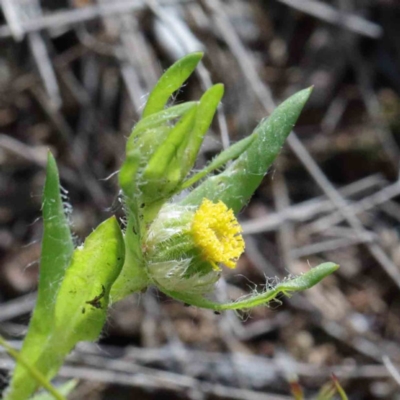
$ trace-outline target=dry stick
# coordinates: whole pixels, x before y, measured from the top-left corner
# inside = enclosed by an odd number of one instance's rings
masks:
[[[53,108],[58,109],[61,107],[62,103],[59,86],[58,85],[56,76],[50,59],[44,41],[39,32],[33,32],[28,34],[28,42],[40,75],[50,99],[51,105]]]
[[[279,225],[278,232],[278,238],[280,245],[281,250],[283,257],[284,266],[290,270],[290,267],[293,263],[293,258],[291,250],[294,246],[294,234],[293,223],[290,221],[286,221]],[[272,188],[274,200],[275,205],[278,212],[281,212],[286,209],[290,207],[290,201],[286,183],[283,172],[278,168],[275,172],[273,181],[272,182]]]
[[[383,31],[382,27],[359,16],[347,13],[343,15],[340,11],[329,5],[315,0],[304,0],[300,1],[296,0],[276,0],[288,6],[313,16],[319,19],[346,29],[355,33],[363,35],[374,39],[378,39],[383,35]]]
[[[267,277],[270,276],[276,276],[280,273],[279,269],[268,260],[262,253],[259,248],[255,239],[251,234],[246,237],[246,256],[260,273]]]
[[[341,238],[323,241],[321,242],[292,249],[290,253],[291,257],[297,259],[303,257],[325,252],[332,251],[340,248],[347,247],[358,244],[368,243],[372,242],[370,237],[358,237],[356,238]]]
[[[387,202],[391,199],[400,195],[400,181],[398,181],[393,184],[388,186],[377,192],[354,203],[347,207],[355,214],[359,214]],[[339,223],[346,218],[338,211],[319,219],[306,226],[304,229],[307,233],[315,233],[323,231],[330,228],[330,227]]]
[[[398,385],[400,385],[400,374],[398,370],[389,357],[385,355],[385,356],[382,357],[382,360],[385,366],[391,375]]]
[[[208,6],[214,13],[216,24],[220,29],[221,34],[235,56],[241,68],[243,73],[248,80],[260,102],[265,108],[267,112],[271,113],[275,107],[269,88],[265,84],[260,78],[255,68],[253,55],[247,51],[225,14],[225,13],[219,0],[205,0]],[[314,179],[332,202],[338,208],[352,228],[361,234],[365,231],[364,227],[358,218],[352,213],[344,199],[327,178],[293,131],[288,138],[288,143],[292,150],[301,161]],[[386,272],[400,289],[400,272],[397,267],[377,243],[367,243],[366,246],[375,259],[379,262]]]
[[[184,385],[190,386],[193,378],[172,372],[160,370],[145,365],[159,365],[163,369],[172,364],[176,364],[176,354],[168,345],[160,348],[148,348],[130,347],[123,359],[116,359],[110,354],[119,354],[121,350],[116,347],[91,343],[82,343],[67,359],[66,368],[73,370],[69,363],[93,366],[99,369],[103,369],[108,373],[126,373],[126,378],[145,375],[154,376],[157,387],[160,379],[165,379],[165,382],[180,382]],[[330,376],[331,372],[349,379],[387,378],[391,375],[383,365],[333,365],[327,367],[293,361],[293,372],[302,377],[324,379]],[[274,359],[265,359],[265,357],[251,354],[239,353],[236,358],[242,372],[250,376],[257,372],[256,378],[268,384],[272,381],[276,382],[276,376],[281,373],[281,364]],[[224,379],[225,375],[223,368],[226,364],[223,353],[187,349],[186,353],[191,360],[196,360],[196,364],[193,369],[195,376],[212,376],[217,380]],[[335,332],[334,336],[355,348],[359,347],[358,351],[374,360],[380,361],[379,354],[379,346],[368,340],[360,341],[356,340],[350,343],[345,341],[347,335],[342,326],[339,333],[334,325],[338,326],[338,323],[328,323],[326,327],[327,333],[331,328]],[[0,356],[2,369],[13,369],[13,364],[4,362],[5,356]],[[9,343],[17,348],[21,346],[21,341],[13,341]],[[65,374],[62,368],[60,375],[66,377],[76,377]],[[398,350],[394,353],[394,357],[399,358]],[[394,343],[388,343],[395,348],[399,347]],[[0,348],[0,354],[4,354],[4,350]],[[128,386],[137,386],[136,382]]]
[[[154,54],[150,54],[150,50],[140,29],[138,18],[132,13],[118,16],[115,21],[121,26],[121,33],[120,35],[126,61],[128,61],[135,70],[139,71],[139,75],[142,82],[142,88],[141,109],[144,105],[144,99],[150,90],[157,82],[159,74],[161,72]]]
[[[112,15],[121,14],[142,9],[145,7],[145,0],[124,0],[122,1],[117,1],[103,5],[88,6],[80,8],[57,12],[39,17],[38,18],[21,23],[21,29],[25,33],[54,28],[59,29],[66,26],[72,26],[85,21],[89,21],[94,19]],[[0,38],[12,37],[13,32],[8,25],[2,25],[0,28]],[[169,5],[179,3],[184,3],[193,2],[197,0],[161,0],[161,4]],[[15,0],[6,0],[11,3]]]
[[[75,129],[76,133],[73,143],[71,143],[71,148],[76,157],[82,159],[89,153],[89,148],[91,143],[91,139],[96,135],[96,139],[98,143],[104,143],[107,139],[107,135],[103,134],[108,131],[109,125],[101,116],[94,105],[92,99],[95,99],[98,87],[101,80],[100,67],[96,55],[90,52],[84,57],[82,57],[81,66],[81,83],[75,78],[75,88],[79,85],[80,89],[79,93],[85,92],[85,97],[82,98],[81,106],[77,114],[78,118]],[[103,164],[94,158],[91,163],[87,168],[89,172],[98,177],[107,175]],[[74,74],[70,70],[71,78]],[[63,70],[69,69],[69,66]]]
[[[29,146],[22,142],[16,139],[4,134],[0,134],[0,148],[4,149],[15,154],[20,157],[26,160],[43,168],[47,167],[46,166],[47,149],[43,146]],[[76,175],[70,169],[64,168],[60,168],[60,176],[66,181],[74,184],[79,187],[83,187]]]
[[[385,203],[386,204],[380,206],[380,210],[385,213],[399,223],[400,223],[400,205],[396,202],[389,200],[389,201]]]
[[[393,358],[400,361],[400,353],[397,342],[395,343],[379,340],[378,344],[368,338],[357,336],[349,337],[348,329],[340,323],[332,320],[330,321],[318,321],[318,323],[328,335],[342,342],[356,350],[358,352],[380,363],[382,359],[382,354],[386,353],[390,353]]]
[[[18,41],[22,40],[24,33],[24,29],[21,25],[19,14],[17,9],[17,5],[15,0],[2,0],[1,4],[4,15],[7,23],[7,27],[9,30],[10,34],[14,39]]]
[[[187,376],[191,376],[192,374],[188,372],[190,369],[190,363],[194,361],[189,356],[184,345],[180,339],[171,320],[166,314],[161,312],[159,303],[155,298],[155,292],[151,290],[145,294],[143,303],[145,310],[145,321],[148,320],[152,327],[151,331],[152,337],[157,328],[161,325],[163,331],[164,331],[169,343],[168,345],[171,351],[171,353],[175,359],[181,370],[183,370]],[[196,385],[187,394],[191,400],[200,400],[204,398],[204,392],[203,394]],[[148,343],[151,347],[159,347],[159,343],[155,346],[150,343]]]
[[[250,387],[249,377],[244,375],[241,371],[237,358],[237,352],[247,352],[248,348],[240,342],[237,333],[241,333],[243,330],[241,320],[240,322],[237,315],[233,311],[229,312],[225,312],[219,317],[218,325],[220,336],[223,341],[230,352],[225,355],[233,371],[234,379],[242,390]],[[225,279],[220,279],[216,293],[217,300],[222,303],[229,301],[228,295],[228,286]]]
[[[107,197],[103,188],[98,181],[93,175],[92,171],[89,170],[86,160],[82,156],[72,153],[70,156],[75,165],[80,166],[80,177],[82,181],[84,181],[86,190],[91,196],[98,208],[102,210],[106,207],[107,201]],[[74,133],[60,112],[52,108],[46,96],[40,88],[34,86],[29,88],[49,118],[53,125],[61,134],[67,143],[74,143]]]
[[[38,32],[33,32],[28,34],[28,44],[32,53],[35,62],[38,68],[39,73],[48,93],[52,103],[52,106],[58,109],[61,104],[61,97],[55,74],[42,37]],[[2,5],[6,18],[15,39],[17,40],[21,40],[25,34],[23,26],[23,23],[34,15],[39,18],[42,13],[38,2],[33,2],[28,5],[19,4],[23,2],[5,0]],[[22,7],[26,7],[25,14],[22,10]]]
[[[339,123],[343,116],[348,104],[348,99],[342,94],[338,94],[340,95],[335,96],[329,105],[327,110],[321,122],[321,130],[327,135],[332,134],[336,129]]]
[[[322,232],[322,235],[327,236],[331,236],[343,238],[355,239],[359,239],[359,234],[352,229],[351,227],[335,226],[333,227],[332,227],[327,231]],[[373,232],[367,232],[367,231],[363,233],[363,237],[365,241],[376,241],[378,237],[378,235]]]
[[[341,365],[323,366],[298,362],[293,362],[293,371],[301,377],[324,378],[329,377],[332,372],[341,376],[346,376],[351,379],[375,377],[385,377],[389,376],[388,371],[383,366],[377,365],[355,365],[349,366]],[[243,373],[250,374],[255,370],[260,375],[256,376],[269,384],[268,377],[273,380],[277,379],[269,372],[274,372],[279,374],[281,369],[279,364],[274,358],[270,359],[258,355],[239,353],[237,360]],[[126,355],[129,360],[135,360],[136,363],[166,365],[173,363],[172,354],[169,348],[145,349],[135,347],[131,347]],[[223,354],[216,352],[207,352],[192,350],[186,350],[191,358],[197,360],[198,366],[198,374],[201,375],[205,372],[210,372],[209,364],[216,365],[215,371],[222,370],[218,366],[224,362]],[[92,344],[90,344],[80,351],[94,355],[98,355],[100,351],[107,352],[107,348],[103,350],[97,348]],[[125,371],[134,371],[127,366]],[[81,355],[83,361],[87,355]],[[343,332],[343,338],[347,334]],[[370,356],[369,354],[364,352],[363,354]],[[338,337],[339,341],[344,339]],[[71,361],[75,360],[73,355]],[[374,350],[374,354],[379,353]],[[112,354],[111,349],[108,353]],[[215,376],[218,380],[219,375]],[[372,347],[378,347],[373,344]],[[250,366],[254,367],[252,371]],[[124,361],[128,363],[132,361]],[[107,365],[106,361],[103,362]]]
[[[30,73],[25,73],[18,76],[11,82],[9,87],[7,86],[5,90],[9,91],[10,87],[13,92],[19,93],[32,88],[40,82],[40,80],[35,72],[28,72]],[[54,58],[54,65],[56,69],[64,68],[66,66],[84,55],[88,51],[81,45],[75,45],[75,46]]]
[[[116,57],[119,62],[120,72],[130,100],[135,110],[141,110],[147,90],[142,84],[143,76],[139,76],[137,65],[138,61],[141,57],[137,50],[136,42],[134,38],[137,31],[136,27],[137,23],[131,13],[121,13],[115,14],[103,14],[102,16],[106,30],[111,26],[111,30],[119,30],[120,46],[112,46],[106,43],[101,42],[87,32],[85,27],[82,23],[76,30],[79,40],[86,46],[96,52],[103,55]],[[150,75],[155,75],[153,67],[146,72]],[[99,5],[102,7],[108,7],[104,4]],[[134,12],[130,8],[128,11]],[[112,32],[112,37],[115,33],[116,32]],[[141,75],[147,76],[146,73]]]
[[[0,147],[9,151],[32,163],[44,168],[46,165],[47,152],[43,146],[29,146],[15,138],[9,136],[5,134],[0,134]]]
[[[141,73],[141,77],[145,83],[145,87],[148,91],[156,84],[160,75],[160,70],[155,53],[152,50],[147,41],[144,34],[140,28],[139,21],[137,17],[131,18],[131,20],[129,25],[131,38],[130,38],[134,47],[136,55],[135,59],[138,68]]]
[[[330,200],[327,200],[322,196],[293,205],[286,209],[279,212],[271,213],[264,217],[241,222],[242,227],[245,234],[251,234],[272,231],[276,230],[281,224],[288,220],[290,221],[301,222],[309,220],[319,214],[330,212],[336,209]],[[362,179],[340,188],[339,191],[342,195],[349,196],[353,196],[358,195],[362,192],[377,186],[381,187],[386,182],[378,173]]]
[[[143,107],[144,103],[144,99],[147,94],[148,88],[144,88],[138,73],[137,63],[136,60],[137,56],[135,43],[133,39],[134,33],[132,29],[132,22],[134,18],[129,15],[119,16],[120,30],[120,36],[122,44],[122,50],[125,56],[125,60],[120,63],[122,70],[122,75],[130,97],[135,110],[139,112]]]
[[[119,20],[118,27],[120,31],[119,37],[122,37],[122,46],[111,46],[105,43],[98,41],[87,32],[84,26],[80,26],[76,31],[79,39],[83,45],[102,55],[113,56],[119,60],[120,72],[130,100],[135,110],[139,110],[142,108],[145,91],[142,86],[136,69],[134,68],[137,55],[129,47],[129,40],[126,33],[124,33],[124,29],[127,24],[122,20],[123,24]],[[105,23],[106,28],[109,24]],[[109,16],[104,16],[105,18]],[[110,22],[106,20],[105,22]]]
[[[230,388],[217,384],[204,383],[204,378],[201,382],[196,378],[189,376],[172,372],[158,370],[136,364],[130,360],[105,360],[104,357],[98,357],[98,351],[94,351],[82,355],[80,361],[89,366],[94,366],[101,367],[109,372],[119,372],[118,376],[123,375],[120,373],[128,373],[127,378],[131,377],[129,385],[133,386],[150,384],[154,388],[160,388],[174,390],[182,392],[195,388],[204,394],[211,393],[215,393],[214,389],[219,388],[218,391],[228,391],[232,393],[238,393],[233,398],[247,398],[251,399],[254,392],[237,388]],[[224,375],[224,370],[226,365],[225,356],[227,355],[218,354],[214,362],[210,360],[207,366],[204,363],[203,352],[194,352],[190,350],[186,350],[185,355],[190,360],[195,360],[195,364],[190,368],[193,374],[205,376],[206,375],[215,380],[220,381]],[[157,364],[164,363],[166,367],[179,363],[179,359],[175,350],[169,346],[163,348],[167,350],[168,355],[168,359],[164,358],[165,353],[162,349],[158,348],[155,355]],[[138,350],[142,354],[153,353],[155,349],[141,349]],[[238,354],[238,362],[240,361],[241,370],[243,370],[242,356]],[[268,394],[262,393],[267,400],[269,398]],[[264,368],[259,371],[264,371],[272,368]],[[226,396],[230,398],[232,397],[227,392]],[[264,367],[267,363],[263,359]],[[141,377],[134,382],[134,378]],[[134,355],[132,359],[137,359]],[[248,372],[247,376],[252,376]]]
[[[90,112],[94,114],[93,123],[95,124],[95,128],[100,131],[105,129],[105,124],[108,133],[115,134],[115,132],[107,122],[106,124],[107,119],[104,114],[104,112],[99,111],[93,103],[92,99],[85,87],[83,87],[74,74],[68,65],[64,65],[58,69],[60,79],[69,90],[72,96],[76,101],[82,108],[88,108],[87,112]]]
[[[7,321],[31,312],[36,302],[36,293],[31,293],[26,295],[25,295],[1,304],[0,311],[0,322]]]
[[[139,387],[153,390],[158,389],[175,391],[183,395],[187,394],[194,387],[198,387],[201,392],[218,397],[241,400],[290,400],[293,398],[280,395],[256,392],[251,390],[246,390],[235,387],[230,387],[219,384],[205,382],[199,379],[195,379],[184,375],[161,371],[144,368],[138,368],[138,372],[134,375],[125,373],[126,369],[122,369],[117,372],[95,368],[83,367],[63,367],[60,371],[60,376],[71,377],[107,383],[118,384],[130,387]],[[145,369],[150,371],[143,371]]]

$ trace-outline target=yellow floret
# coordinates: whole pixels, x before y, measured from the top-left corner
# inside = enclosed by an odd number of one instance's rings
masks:
[[[204,259],[211,263],[214,269],[219,270],[218,263],[222,263],[230,268],[235,268],[238,259],[243,252],[245,247],[244,241],[241,234],[242,229],[235,216],[232,210],[227,207],[222,201],[215,203],[207,199],[204,199],[195,214],[192,223],[191,230],[195,243],[201,250]]]

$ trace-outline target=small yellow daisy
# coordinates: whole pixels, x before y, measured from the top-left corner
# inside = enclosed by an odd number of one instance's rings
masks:
[[[235,268],[238,259],[243,252],[245,247],[245,243],[241,234],[242,229],[236,218],[232,210],[227,207],[221,200],[215,203],[207,199],[204,199],[194,216],[191,227],[191,232],[195,243],[201,250],[204,259],[211,263],[215,270],[220,270],[218,264],[222,263],[230,268]]]

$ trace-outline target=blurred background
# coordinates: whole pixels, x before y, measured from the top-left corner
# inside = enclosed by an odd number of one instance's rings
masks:
[[[0,332],[16,347],[20,346],[34,304],[42,228],[40,212],[47,149],[51,149],[57,160],[77,245],[96,225],[114,213],[122,217],[115,174],[123,159],[126,139],[139,117],[147,95],[163,71],[185,53],[201,50],[206,53],[202,64],[175,101],[197,99],[211,83],[224,82],[227,93],[202,149],[199,167],[228,145],[250,134],[259,121],[288,96],[313,84],[314,92],[284,149],[246,209],[239,216],[245,231],[246,251],[236,270],[226,272],[217,292],[220,300],[237,298],[258,285],[266,285],[291,274],[298,274],[323,261],[336,261],[342,268],[315,288],[267,308],[257,308],[247,315],[221,314],[186,307],[152,290],[114,305],[100,343],[79,345],[61,371],[58,379],[79,378],[81,382],[71,398],[92,400],[103,399],[291,399],[289,381],[297,377],[308,399],[335,373],[351,399],[399,399],[400,367],[400,188],[399,175],[400,149],[400,3],[395,0],[183,0],[1,0],[0,27]],[[4,387],[14,362],[0,349],[0,386]]]

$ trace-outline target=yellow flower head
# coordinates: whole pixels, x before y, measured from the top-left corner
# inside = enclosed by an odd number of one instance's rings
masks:
[[[222,263],[230,268],[235,268],[238,259],[243,252],[245,247],[244,241],[241,234],[242,229],[235,216],[232,210],[230,209],[221,201],[216,204],[207,199],[204,199],[195,214],[191,226],[191,230],[195,244],[200,248],[204,259],[211,263],[215,270],[219,270],[218,263]]]

